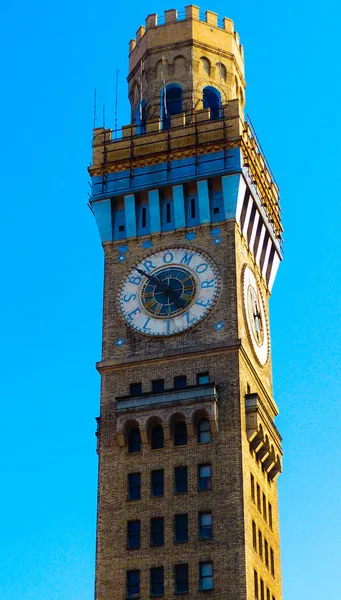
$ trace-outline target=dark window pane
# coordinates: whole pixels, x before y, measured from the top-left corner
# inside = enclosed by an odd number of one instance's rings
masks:
[[[141,440],[140,431],[138,427],[130,430],[128,434],[128,452],[131,453],[136,452],[140,452],[141,450]]]
[[[199,385],[206,384],[210,382],[209,373],[207,372],[203,373],[199,373],[197,376],[197,382]]]
[[[174,424],[174,445],[177,446],[186,445],[187,443],[187,427],[185,422],[183,421],[179,421]]]
[[[164,594],[164,571],[163,567],[155,567],[150,569],[150,592],[152,596],[160,596]]]
[[[134,473],[132,474],[128,474],[128,499],[131,500],[136,500],[140,499],[141,495],[141,478],[140,473]]]
[[[189,591],[188,565],[186,564],[182,564],[180,565],[176,565],[175,568],[175,589],[176,593],[185,593]]]
[[[130,549],[139,548],[140,546],[140,523],[139,519],[134,521],[128,521],[127,526],[127,547]]]
[[[210,423],[208,419],[201,419],[198,423],[198,443],[209,443],[211,440],[211,436]]]
[[[150,521],[150,541],[151,545],[156,546],[162,546],[164,543],[164,519],[162,518],[152,518]]]
[[[200,589],[203,590],[212,590],[213,588],[213,566],[212,562],[206,562],[204,563],[200,563]]]
[[[187,387],[187,377],[185,376],[178,376],[174,378],[174,388],[177,389],[182,389]]]
[[[136,383],[130,384],[130,395],[134,396],[135,395],[141,395],[142,393],[142,383],[140,382],[138,383]]]
[[[175,467],[175,492],[180,493],[189,491],[188,490],[188,475],[187,466],[182,466],[184,467]]]
[[[155,470],[151,472],[151,492],[152,496],[162,496],[164,493],[164,473],[163,469],[158,469],[160,470]]]
[[[186,514],[178,514],[180,515],[175,515],[175,541],[178,542],[187,542],[188,540],[188,515]]]
[[[127,571],[127,576],[126,595],[128,599],[137,598],[141,597],[140,596],[140,571],[138,570],[134,570],[130,571]]]
[[[201,491],[210,490],[211,488],[211,466],[209,465],[199,465],[198,476],[198,490]]]
[[[199,535],[201,539],[211,539],[212,537],[212,516],[211,512],[207,512],[205,513],[201,513],[199,516]]]
[[[158,424],[153,427],[151,435],[151,448],[154,449],[159,449],[164,447],[164,433],[162,425]]]
[[[164,379],[158,379],[152,381],[152,392],[155,393],[161,392],[164,391]]]

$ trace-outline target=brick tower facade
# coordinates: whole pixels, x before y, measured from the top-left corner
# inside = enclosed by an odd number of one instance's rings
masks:
[[[273,421],[278,412],[272,393],[268,301],[281,257],[281,227],[278,189],[249,120],[244,119],[245,88],[243,50],[230,19],[218,21],[217,14],[207,11],[203,17],[196,6],[188,6],[183,16],[169,9],[161,20],[151,14],[130,43],[129,94],[133,121],[118,134],[103,128],[94,129],[91,206],[102,238],[105,258],[102,360],[96,365],[101,375],[101,404],[97,430],[99,465],[96,573],[95,600],[147,599],[153,596],[203,598],[218,600],[281,600],[281,581],[276,477],[281,471],[281,439]]]

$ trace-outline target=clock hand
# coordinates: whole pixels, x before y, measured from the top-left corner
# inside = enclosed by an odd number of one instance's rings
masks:
[[[156,277],[136,267],[135,266],[135,270],[140,274],[143,276],[147,277],[151,282],[161,286],[163,287],[167,287],[168,290],[168,286],[167,286]]]

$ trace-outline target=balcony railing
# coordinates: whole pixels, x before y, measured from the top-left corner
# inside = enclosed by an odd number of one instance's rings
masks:
[[[202,402],[206,400],[218,400],[218,395],[216,387],[214,383],[200,385],[187,387],[182,389],[172,389],[157,393],[148,393],[138,396],[120,397],[116,398],[116,412],[120,413],[133,410],[144,410],[149,409],[158,405],[168,405],[188,403]]]

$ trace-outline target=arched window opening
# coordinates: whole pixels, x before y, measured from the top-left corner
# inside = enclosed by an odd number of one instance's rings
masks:
[[[142,100],[138,105],[135,112],[135,116],[136,134],[139,135],[146,133],[146,128],[145,124],[146,120],[146,104],[145,100]]]
[[[211,435],[210,424],[209,420],[205,418],[206,419],[201,419],[198,423],[197,431],[198,437],[198,443],[209,443],[211,440]]]
[[[163,428],[161,424],[156,424],[153,428],[151,434],[151,449],[160,449],[164,447],[164,433]]]
[[[187,427],[185,421],[179,421],[175,423],[174,428],[174,446],[179,446],[186,445],[187,443]]]
[[[220,62],[218,64],[217,62],[218,75],[221,80],[225,82],[226,82],[227,75],[227,71],[225,65]]]
[[[161,113],[162,125],[163,129],[168,129],[171,124],[171,115],[182,114],[182,98],[183,94],[182,87],[177,84],[171,84],[164,87],[161,94]]]
[[[129,453],[140,452],[141,450],[141,438],[140,431],[138,427],[134,427],[129,431],[128,438],[128,451]]]
[[[210,119],[216,119],[220,117],[221,95],[217,89],[210,86],[206,86],[203,91],[203,108],[210,108]]]
[[[240,101],[242,106],[244,106],[244,96],[242,88],[240,88]]]
[[[235,77],[235,84],[236,96],[238,99],[239,89],[238,80],[236,76]]]
[[[203,69],[207,75],[210,75],[210,61],[205,57],[203,57],[199,60],[201,61],[201,65]]]

